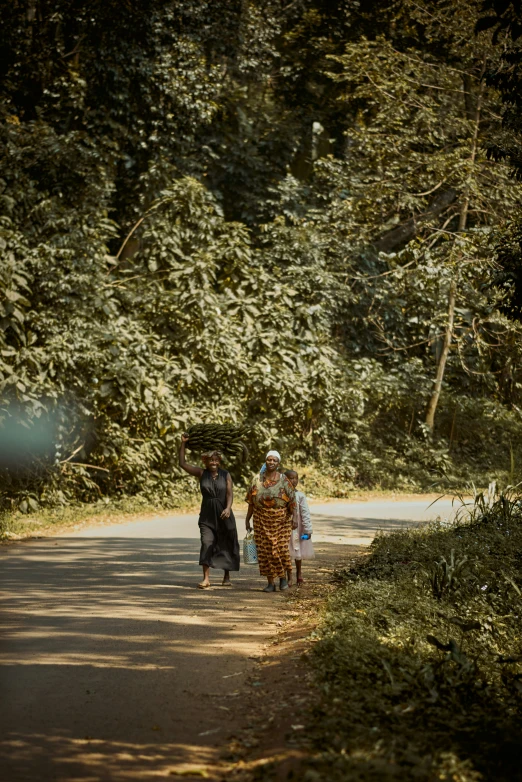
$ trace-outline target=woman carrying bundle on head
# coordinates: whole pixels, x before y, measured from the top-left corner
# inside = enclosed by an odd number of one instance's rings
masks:
[[[201,546],[199,563],[203,569],[203,579],[197,586],[202,589],[210,588],[209,572],[211,567],[224,569],[223,586],[231,586],[230,571],[238,571],[240,566],[239,547],[235,518],[232,511],[233,493],[233,486],[230,474],[220,467],[221,461],[221,454],[218,450],[202,454],[203,468],[189,464],[185,460],[185,448],[190,436],[184,432],[179,451],[179,466],[189,474],[199,478],[202,500],[199,519]]]
[[[246,530],[251,531],[250,519],[253,515],[254,531],[260,574],[267,577],[268,583],[263,592],[276,592],[275,579],[279,577],[279,589],[283,590],[288,588],[287,573],[292,568],[288,542],[292,529],[295,504],[295,494],[294,489],[287,477],[280,470],[280,454],[276,451],[269,451],[266,458],[265,469],[259,473],[249,490],[246,499],[249,505],[246,520]]]

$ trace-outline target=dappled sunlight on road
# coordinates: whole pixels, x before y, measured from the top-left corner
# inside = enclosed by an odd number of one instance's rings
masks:
[[[265,594],[257,567],[242,567],[240,574],[232,574],[233,588],[221,587],[222,571],[212,572],[213,587],[209,590],[196,589],[202,574],[198,565],[199,542],[194,535],[195,516],[186,518],[188,537],[172,537],[173,526],[180,532],[183,523],[167,518],[112,526],[99,535],[98,527],[62,538],[36,540],[3,548],[0,581],[3,609],[3,635],[1,653],[0,763],[10,770],[8,780],[66,780],[70,782],[143,779],[169,775],[172,763],[203,763],[227,738],[237,716],[233,704],[247,683],[253,664],[284,612],[285,593]],[[312,507],[318,574],[324,554],[346,548],[334,544],[369,542],[377,530],[401,527],[405,522],[390,516],[384,505],[331,503]],[[423,509],[416,508],[408,524],[426,519]]]
[[[194,655],[213,654],[217,645],[221,649],[233,634],[235,646],[226,653],[239,655],[244,652],[237,640],[241,633],[236,631],[260,601],[267,601],[258,591],[263,584],[252,568],[247,578],[241,574],[233,588],[220,587],[221,574],[216,576],[218,585],[207,591],[195,589],[199,575],[194,541],[90,539],[53,542],[46,541],[19,548],[4,558],[3,586],[6,623],[1,659],[5,663],[41,665],[49,663],[108,665],[119,667],[123,664],[141,665],[140,657],[149,658],[152,644],[157,665],[164,665],[177,652],[189,652]],[[263,635],[266,631],[261,627],[249,630],[249,636]],[[237,605],[237,589],[241,589],[241,606]],[[10,627],[9,616],[19,617]]]
[[[172,771],[181,768],[206,769],[205,777],[209,779],[208,766],[214,762],[215,754],[211,748],[185,743],[170,742],[161,737],[155,742],[134,742],[102,740],[87,736],[80,738],[75,738],[65,733],[52,735],[46,733],[20,734],[13,733],[10,739],[0,744],[8,759],[4,772],[12,775],[4,779],[32,782],[37,779],[59,779],[77,782],[97,782],[110,779],[140,780],[169,777]],[[151,726],[151,734],[161,733],[159,726]],[[33,776],[35,759],[41,776]]]
[[[223,740],[230,730],[230,709],[253,664],[249,657],[258,653],[275,624],[283,594],[267,595],[260,591],[265,583],[254,566],[232,575],[233,588],[221,587],[222,571],[212,574],[215,585],[209,591],[195,588],[201,577],[198,559],[198,541],[192,539],[90,538],[33,541],[3,549],[1,576],[4,628],[0,653],[3,708],[0,712],[0,763],[11,763],[9,780],[50,779],[64,780],[137,779],[167,773],[171,762],[199,762],[203,749]]]

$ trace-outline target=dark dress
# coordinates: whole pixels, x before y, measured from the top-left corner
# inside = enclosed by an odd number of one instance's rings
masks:
[[[240,566],[239,545],[235,519],[232,510],[228,519],[221,519],[220,515],[226,506],[227,471],[219,469],[217,478],[213,479],[210,471],[205,469],[200,480],[200,487],[202,495],[202,501],[199,519],[199,525],[201,537],[201,547],[199,564],[231,571],[238,571]]]

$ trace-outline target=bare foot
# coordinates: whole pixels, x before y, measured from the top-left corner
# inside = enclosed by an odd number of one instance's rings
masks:
[[[232,584],[230,580],[230,578],[224,578],[222,582],[222,586],[232,586]]]
[[[288,585],[290,588],[293,584],[293,575],[292,570],[287,570],[287,577]]]

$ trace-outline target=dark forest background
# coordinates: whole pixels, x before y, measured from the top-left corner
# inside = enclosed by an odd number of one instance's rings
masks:
[[[326,0],[0,0],[0,395],[0,470],[3,507],[23,510],[128,495],[167,506],[182,501],[185,484],[173,464],[180,433],[195,421],[249,421],[250,462],[230,467],[237,479],[255,469],[268,445],[283,451],[285,465],[307,464],[333,476],[340,496],[354,486],[413,488],[487,482],[490,477],[516,482],[522,459],[522,263],[520,38],[522,27],[519,5],[500,1]]]

